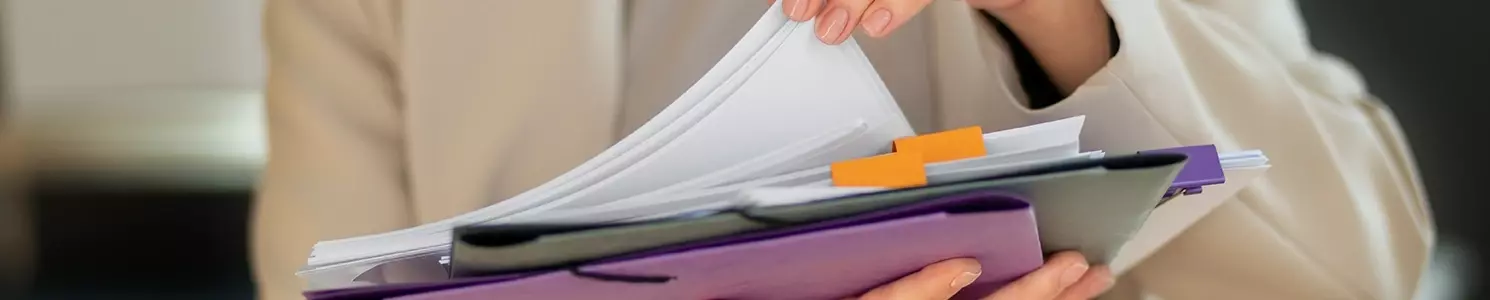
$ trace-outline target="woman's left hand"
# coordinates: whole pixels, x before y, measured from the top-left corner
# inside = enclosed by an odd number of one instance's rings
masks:
[[[816,34],[821,41],[828,44],[839,44],[848,38],[854,28],[860,27],[871,37],[885,37],[917,14],[934,0],[781,0],[783,13],[793,20],[798,21],[818,20]],[[965,0],[972,7],[996,12],[1005,8],[1012,7],[1029,0]]]

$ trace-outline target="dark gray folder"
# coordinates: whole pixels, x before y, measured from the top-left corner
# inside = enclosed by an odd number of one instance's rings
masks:
[[[1094,263],[1101,264],[1111,260],[1138,229],[1166,192],[1186,160],[1183,154],[1155,153],[1073,161],[1005,175],[915,188],[887,191],[794,205],[754,208],[700,217],[631,223],[587,225],[499,225],[464,227],[456,229],[451,262],[452,273],[457,276],[472,276],[571,265],[622,254],[757,231],[835,219],[931,199],[978,191],[1006,191],[1021,195],[1033,202],[1042,249],[1047,252],[1079,250]]]

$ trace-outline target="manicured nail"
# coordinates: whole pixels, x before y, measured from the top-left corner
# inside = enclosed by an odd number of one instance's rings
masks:
[[[869,34],[876,36],[881,36],[889,24],[891,19],[891,14],[887,9],[881,8],[868,15],[868,17],[861,21],[862,26]]]
[[[1060,280],[1061,286],[1070,286],[1079,280],[1085,274],[1089,267],[1086,263],[1078,263],[1068,267],[1061,275]]]
[[[1103,284],[1101,288],[1099,293],[1105,293],[1112,289],[1115,284],[1115,278],[1108,276],[1102,278]]]
[[[805,21],[809,18],[806,13],[807,11],[807,5],[809,0],[784,0],[783,7],[785,7],[787,16],[791,19],[797,21]]]
[[[846,29],[848,18],[848,11],[842,8],[835,8],[818,21],[817,34],[821,41],[828,44],[839,44],[838,38]]]
[[[967,286],[971,284],[981,275],[981,271],[977,271],[973,272],[965,271],[956,277],[951,283],[952,288],[960,289]]]

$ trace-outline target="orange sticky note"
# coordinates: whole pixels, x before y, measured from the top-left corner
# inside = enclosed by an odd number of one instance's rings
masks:
[[[927,134],[918,136],[901,138],[894,141],[894,149],[896,153],[920,153],[925,163],[932,163],[984,156],[987,152],[983,139],[983,133],[980,126],[972,126],[963,128]]]
[[[913,153],[892,153],[883,155],[838,162],[830,165],[831,175],[834,186],[845,187],[874,187],[897,188],[921,186],[927,183],[926,173],[921,157]]]

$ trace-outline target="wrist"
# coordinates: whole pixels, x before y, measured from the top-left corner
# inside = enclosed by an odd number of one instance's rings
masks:
[[[1063,94],[1071,93],[1105,65],[1112,57],[1115,46],[1111,30],[1112,23],[1102,3],[1097,0],[1038,0],[1006,1],[991,0],[970,3],[997,18],[1031,55]],[[978,4],[1001,3],[1007,5],[978,7]]]
[[[1038,31],[1051,30],[1068,31],[1072,30],[1085,31],[1105,29],[1108,22],[1108,15],[1101,1],[1093,0],[990,0],[970,2],[975,8],[983,9],[996,17],[1016,32],[1021,31]]]

